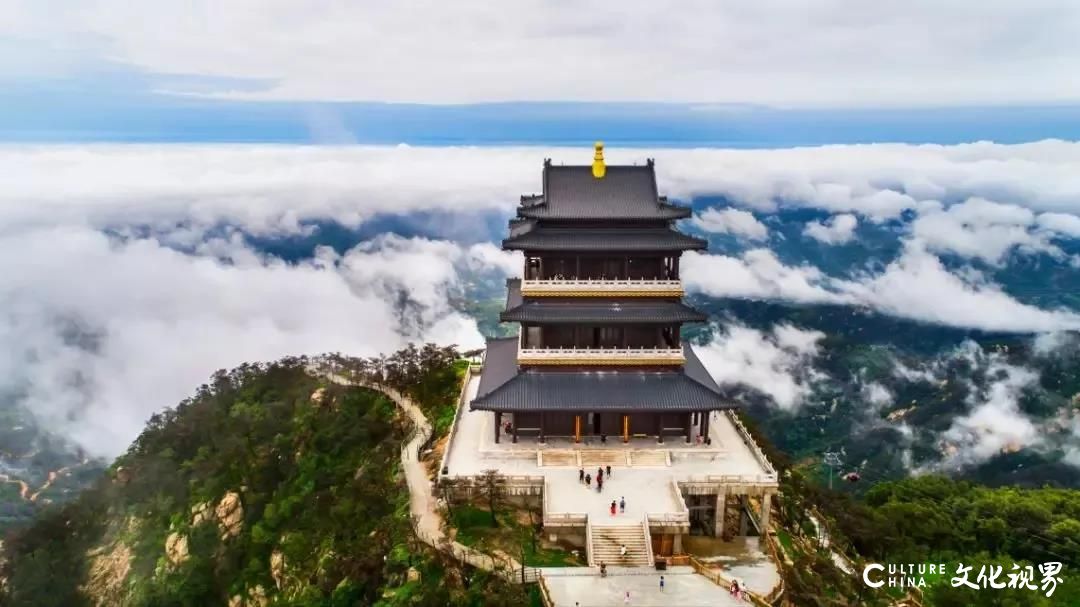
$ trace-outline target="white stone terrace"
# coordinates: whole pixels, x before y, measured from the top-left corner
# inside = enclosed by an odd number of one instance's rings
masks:
[[[542,445],[536,437],[521,437],[515,445],[507,437],[498,444],[494,443],[493,433],[494,414],[486,411],[469,411],[469,404],[476,395],[480,377],[473,376],[466,387],[444,461],[447,476],[474,476],[488,469],[497,469],[502,475],[543,477],[545,484],[545,515],[556,513],[587,514],[592,525],[640,522],[645,514],[685,517],[686,508],[674,483],[689,482],[776,486],[776,474],[756,449],[747,443],[736,424],[725,412],[715,412],[709,426],[712,445],[686,444],[682,437],[670,436],[660,445],[655,438],[634,438],[626,445],[617,438],[604,445],[595,437],[576,445],[571,439],[550,438]],[[616,453],[611,476],[606,476],[602,492],[597,492],[595,482],[589,490],[578,481],[579,461],[592,462],[582,466],[595,478],[599,462],[609,458]],[[626,512],[611,516],[609,510],[611,501],[626,498]],[[617,463],[626,460],[627,453],[631,466]]]

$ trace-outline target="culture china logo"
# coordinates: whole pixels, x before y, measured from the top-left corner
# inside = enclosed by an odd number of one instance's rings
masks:
[[[1013,563],[1009,569],[1001,565],[983,565],[976,574],[973,566],[959,563],[954,571],[950,571],[945,564],[891,564],[872,563],[863,568],[862,579],[870,588],[923,588],[927,586],[926,577],[951,575],[949,583],[954,587],[964,586],[974,589],[1025,589],[1042,592],[1047,597],[1051,597],[1059,584],[1064,580],[1060,577],[1063,567],[1062,562],[1046,562],[1038,565],[1038,574],[1033,566]]]

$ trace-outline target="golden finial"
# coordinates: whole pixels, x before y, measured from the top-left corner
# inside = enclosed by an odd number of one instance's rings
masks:
[[[594,145],[595,152],[592,167],[592,173],[595,179],[602,179],[606,173],[606,167],[603,154],[603,142],[597,141]]]

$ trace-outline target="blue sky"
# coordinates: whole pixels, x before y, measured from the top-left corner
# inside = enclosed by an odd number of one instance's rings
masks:
[[[676,10],[667,4],[634,0],[620,3],[524,1],[498,12],[482,1],[389,3],[196,1],[186,3],[48,0],[14,1],[0,17],[0,141],[215,142],[475,144],[581,144],[598,138],[624,145],[765,147],[868,142],[952,143],[979,140],[1006,142],[1080,138],[1080,81],[1071,73],[1080,60],[1080,6],[1061,0],[880,4],[842,0],[811,4],[789,0],[723,3],[685,2]]]
[[[830,144],[888,142],[949,144],[982,140],[1016,143],[1052,138],[1080,140],[1080,105],[998,107],[777,109],[761,106],[716,106],[705,109],[690,104],[537,102],[453,105],[398,104],[373,102],[241,101],[180,97],[140,91],[77,94],[63,91],[27,88],[0,92],[0,140],[11,142],[253,142],[318,144],[507,145],[587,145],[597,138],[617,145],[644,147],[716,147],[761,148]]]

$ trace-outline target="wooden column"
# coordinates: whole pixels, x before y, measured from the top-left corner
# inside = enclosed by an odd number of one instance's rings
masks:
[[[512,426],[512,442],[517,444],[518,440],[518,425],[519,424],[515,423]]]
[[[575,415],[575,443],[581,443],[581,415]]]
[[[623,442],[628,444],[629,438],[629,415],[622,415],[623,437]]]
[[[494,427],[494,440],[497,445],[500,441],[501,416],[501,412],[497,411],[494,414],[494,418],[495,422]]]
[[[541,411],[540,416],[540,422],[539,439],[540,443],[544,443],[546,440],[546,433],[545,429],[546,419],[546,413]]]
[[[692,442],[692,414],[688,412],[685,416],[685,420],[684,424],[685,430],[685,440],[688,444]]]
[[[766,493],[762,496],[761,503],[761,511],[759,519],[759,525],[761,529],[761,535],[764,536],[768,534],[768,530],[771,506],[771,494]]]
[[[711,411],[707,411],[702,413],[701,428],[701,433],[704,439],[709,439],[709,428],[710,420],[712,413]]]
[[[653,413],[655,420],[655,424],[656,432],[658,439],[658,443],[663,444],[664,441],[663,436],[663,430],[662,413]]]

